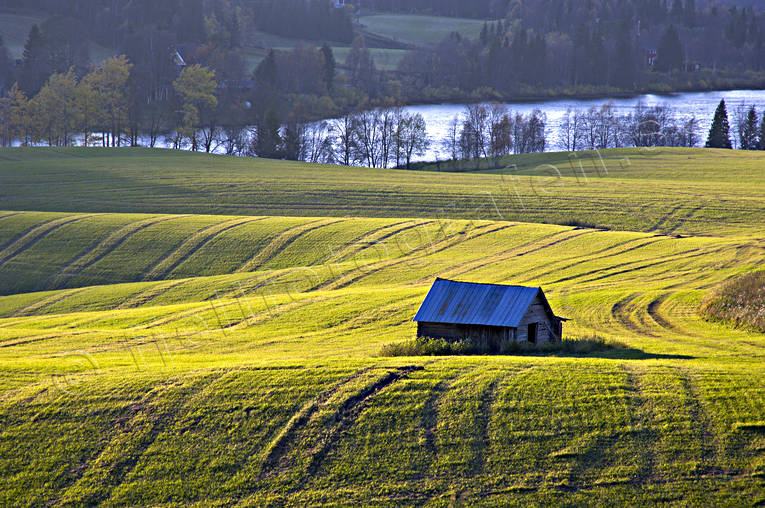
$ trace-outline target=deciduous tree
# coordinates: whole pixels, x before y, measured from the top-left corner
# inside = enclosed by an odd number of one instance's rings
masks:
[[[71,140],[71,135],[77,124],[77,118],[79,114],[77,106],[77,82],[73,69],[65,74],[56,73],[51,75],[48,81],[30,103],[29,109],[34,141],[44,141],[50,146],[68,146]]]
[[[181,135],[190,140],[192,150],[198,150],[198,131],[217,105],[218,100],[215,94],[217,87],[214,71],[196,64],[184,69],[173,83],[174,89],[181,99],[182,117],[179,129]],[[210,143],[206,143],[205,150],[210,151]]]
[[[121,146],[121,135],[127,122],[128,108],[130,103],[127,85],[132,65],[124,54],[116,57],[112,57],[104,61],[92,72],[84,78],[88,86],[95,91],[100,102],[100,106],[103,113],[105,135],[104,146]]]
[[[414,114],[404,114],[400,115],[395,137],[396,143],[397,166],[400,166],[400,158],[404,158],[406,169],[410,169],[413,156],[420,156],[424,154],[429,145],[425,120],[420,113]]]

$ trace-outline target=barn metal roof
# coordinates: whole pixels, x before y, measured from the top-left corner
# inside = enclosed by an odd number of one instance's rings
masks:
[[[536,295],[541,292],[541,288],[461,282],[453,281],[439,278],[435,281],[418,311],[413,321],[440,323],[485,325],[490,326],[517,327]]]

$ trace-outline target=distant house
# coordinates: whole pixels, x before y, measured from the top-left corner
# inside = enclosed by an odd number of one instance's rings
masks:
[[[653,68],[655,64],[658,54],[656,49],[647,49],[646,52],[646,61],[647,65],[649,68]]]
[[[508,342],[526,342],[534,344],[559,341],[562,337],[562,322],[567,320],[554,314],[541,288],[505,285],[460,282],[437,278],[413,319],[417,324],[417,337],[442,338],[448,340],[467,339],[490,349],[495,345]]]
[[[171,46],[170,49],[173,62],[176,69],[176,73],[179,74],[186,66],[187,68],[187,63],[182,55],[182,53],[185,48],[180,48],[175,46]]]

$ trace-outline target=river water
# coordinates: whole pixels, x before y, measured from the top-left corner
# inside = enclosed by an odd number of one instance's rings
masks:
[[[560,122],[568,107],[574,110],[585,110],[593,106],[598,107],[611,102],[617,113],[626,114],[640,102],[647,106],[664,105],[670,106],[675,112],[678,119],[686,119],[694,115],[699,122],[698,136],[703,146],[717,106],[723,97],[726,101],[732,130],[733,128],[733,113],[736,107],[742,104],[755,105],[761,114],[765,109],[765,90],[734,90],[662,95],[647,94],[629,98],[608,99],[608,98],[580,100],[569,99],[532,102],[507,103],[509,109],[527,115],[535,109],[541,110],[547,116],[546,134],[548,150],[558,150],[559,128]],[[420,160],[444,160],[448,158],[441,146],[441,140],[446,138],[449,124],[455,116],[463,113],[466,106],[453,104],[408,106],[404,108],[411,113],[421,113],[427,124],[428,137],[431,143],[429,150]]]
[[[506,103],[510,110],[527,115],[537,108],[545,114],[547,119],[546,128],[547,150],[552,151],[561,149],[558,143],[560,122],[567,109],[578,110],[585,110],[591,107],[599,107],[610,102],[618,114],[627,114],[640,102],[647,106],[664,105],[670,106],[674,111],[678,120],[686,119],[694,115],[698,121],[698,138],[703,146],[716,108],[722,97],[726,100],[731,125],[733,129],[733,113],[739,105],[755,105],[760,113],[765,112],[765,90],[733,90],[692,93],[681,93],[662,95],[647,94],[633,97],[612,99],[606,98],[581,100],[569,99],[529,102]],[[410,105],[404,108],[408,112],[421,114],[425,119],[430,147],[423,156],[415,157],[415,161],[432,161],[449,159],[441,144],[447,137],[448,127],[453,118],[464,113],[467,104]],[[156,146],[160,148],[172,148],[170,144],[161,137]],[[146,145],[149,141],[142,136],[139,143]],[[223,153],[222,147],[218,147],[214,152]],[[76,145],[81,143],[80,137],[75,137]]]

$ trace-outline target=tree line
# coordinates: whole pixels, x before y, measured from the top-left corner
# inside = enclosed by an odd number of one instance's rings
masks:
[[[467,106],[462,116],[457,116],[450,122],[446,137],[442,142],[442,147],[453,162],[459,160],[472,160],[485,159],[499,166],[501,157],[512,154],[543,152],[547,146],[546,137],[546,115],[537,109],[526,116],[510,111],[505,104],[477,104]]]
[[[409,169],[414,158],[423,156],[429,145],[425,121],[420,114],[412,114],[397,106],[386,106],[353,113],[348,113],[336,119],[316,122],[299,122],[291,120],[282,126],[273,115],[266,122],[242,130],[239,134],[241,141],[235,144],[232,154],[260,157],[277,158],[327,164],[356,165],[377,168],[399,167]]]
[[[79,138],[84,146],[138,146],[142,137],[147,136],[146,145],[155,146],[162,134],[169,132],[160,114],[152,108],[145,116],[141,105],[131,101],[131,75],[132,63],[123,55],[105,60],[80,79],[72,68],[63,73],[53,73],[35,96],[30,97],[15,83],[6,97],[0,98],[0,145],[7,146],[16,140],[24,144],[46,144],[50,146],[70,146]],[[216,132],[220,126],[209,126],[210,114],[205,114],[218,105],[214,72],[197,64],[184,69],[173,83],[173,90],[175,94],[174,111],[168,113],[172,118],[172,132],[173,146],[180,148],[186,139],[192,150],[203,148],[211,152],[213,140],[209,132]]]
[[[705,146],[712,148],[734,148],[734,143],[737,148],[745,150],[765,150],[765,112],[760,116],[755,105],[739,104],[733,112],[733,130],[731,134],[731,125],[725,101],[721,100],[716,110]]]
[[[30,30],[20,63],[12,63],[0,38],[0,96],[7,95],[15,82],[27,97],[34,97],[53,75],[67,74],[71,68],[77,80],[91,72],[89,49],[92,40],[126,55],[131,65],[127,94],[130,129],[156,133],[177,128],[180,107],[174,83],[183,67],[198,65],[215,72],[217,106],[199,108],[199,124],[216,124],[232,130],[276,118],[281,123],[339,116],[347,112],[391,103],[504,101],[519,97],[565,95],[609,95],[621,92],[703,89],[752,85],[765,69],[762,14],[751,9],[725,8],[691,0],[594,0],[587,2],[564,0],[523,0],[475,2],[364,2],[363,6],[399,12],[463,15],[468,11],[496,19],[487,23],[475,40],[452,34],[436,45],[422,46],[406,55],[395,70],[379,70],[363,36],[354,38],[345,61],[336,61],[331,47],[310,44],[290,50],[270,50],[254,72],[247,72],[243,48],[259,43],[262,31],[317,40],[347,41],[352,35],[351,8],[335,8],[329,0],[250,1],[228,0],[183,0],[114,2],[103,0],[8,0],[9,5],[46,10],[54,15]],[[650,67],[645,49],[655,47],[657,56]]]
[[[396,167],[410,168],[413,160],[422,157],[430,146],[425,119],[419,114],[413,114],[393,102],[377,107],[370,102],[355,112],[345,113],[334,120],[317,122],[292,114],[284,121],[272,108],[249,124],[246,117],[235,118],[237,112],[247,111],[251,105],[236,104],[219,86],[215,71],[197,64],[183,68],[172,84],[171,108],[159,111],[131,101],[132,64],[125,55],[108,59],[79,79],[71,67],[67,72],[53,74],[37,94],[29,98],[16,83],[0,102],[0,144],[7,146],[16,141],[26,144],[105,146],[168,146],[178,149],[379,168]],[[667,146],[690,147],[699,145],[697,118],[679,118],[668,105],[647,106],[638,103],[630,112],[620,113],[610,104],[583,110],[567,110],[558,126],[557,148],[568,151],[629,147]],[[450,122],[445,139],[436,141],[451,160],[486,160],[499,166],[502,157],[512,154],[543,152],[551,146],[547,139],[548,120],[540,109],[526,115],[510,111],[505,104],[472,104]],[[755,106],[740,105],[734,111],[732,129],[724,99],[718,107],[705,147],[722,148],[765,149],[765,113],[760,115]],[[279,68],[304,65],[307,59],[315,59],[316,86],[332,87],[335,62],[329,47],[319,50],[301,49],[305,58],[286,58],[273,52],[259,68],[258,78],[274,88],[284,86]],[[355,58],[363,60],[365,48],[359,47]]]
[[[695,147],[699,142],[698,130],[699,123],[695,116],[679,120],[674,110],[665,104],[649,107],[639,102],[630,112],[620,114],[609,102],[600,107],[592,107],[585,110],[567,110],[559,125],[558,147],[565,151],[589,150],[628,147],[650,147],[659,146],[682,147]]]

